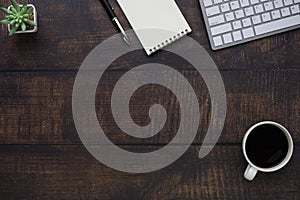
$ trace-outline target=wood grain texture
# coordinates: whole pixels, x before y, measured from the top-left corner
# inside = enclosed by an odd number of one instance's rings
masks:
[[[142,49],[116,59],[107,70],[99,83],[96,95],[96,110],[99,121],[109,139],[123,149],[134,152],[149,152],[161,148],[174,137],[180,122],[179,102],[170,90],[156,85],[146,85],[135,92],[130,101],[130,113],[136,124],[143,125],[150,123],[148,112],[151,105],[158,103],[164,106],[168,113],[167,123],[161,132],[155,136],[144,140],[128,136],[118,128],[111,114],[110,103],[111,94],[115,85],[122,75],[135,66],[147,63],[160,63],[170,66],[185,76],[192,86],[198,98],[200,111],[199,129],[193,144],[181,158],[166,168],[147,174],[131,174],[119,172],[103,165],[89,154],[80,141],[73,121],[72,110],[72,93],[75,77],[82,62],[92,49],[108,38],[118,33],[98,0],[30,0],[37,6],[39,21],[39,33],[31,35],[17,35],[9,37],[5,26],[0,24],[0,198],[5,200],[14,199],[112,199],[120,200],[185,199],[279,199],[300,200],[299,186],[300,182],[300,126],[300,29],[280,34],[219,51],[211,51],[198,1],[176,1],[193,30],[189,36],[204,47],[216,63],[223,79],[227,96],[227,114],[224,128],[217,144],[209,155],[203,159],[198,159],[198,153],[206,133],[210,121],[211,103],[207,87],[198,72],[183,59],[164,51],[157,52],[155,56],[147,57]],[[242,176],[247,164],[241,152],[241,141],[246,130],[255,123],[264,120],[274,120],[286,126],[293,136],[295,147],[294,155],[288,165],[276,173],[259,173],[253,182],[246,181]],[[115,0],[109,0],[126,31],[131,28]],[[9,0],[0,0],[0,6],[8,6]],[[176,84],[176,79],[167,80]],[[5,16],[0,12],[0,20]]]
[[[164,200],[171,199],[261,199],[298,199],[299,195],[300,174],[299,169],[300,165],[299,148],[295,150],[295,154],[289,164],[283,169],[275,173],[259,173],[253,182],[246,181],[243,177],[243,172],[246,167],[246,161],[242,158],[241,146],[216,146],[212,152],[205,158],[201,160],[197,158],[199,147],[195,146],[191,147],[186,154],[170,166],[156,172],[145,174],[129,174],[116,171],[101,164],[96,160],[81,146],[39,145],[22,146],[22,145],[0,146],[0,176],[1,180],[0,191],[2,198],[7,199],[110,199],[126,200],[139,199],[151,200],[156,199]],[[128,147],[129,150],[142,151],[153,148],[144,146],[142,147]]]
[[[0,144],[81,144],[74,125],[71,104],[73,84],[76,74],[72,72],[38,73],[25,73],[1,73],[0,85],[4,86],[0,90],[1,101],[0,114]],[[299,126],[300,120],[300,108],[299,104],[300,98],[299,70],[261,70],[257,71],[247,70],[240,71],[223,71],[222,75],[226,89],[228,106],[227,117],[222,135],[219,141],[221,143],[239,143],[247,129],[256,122],[266,120],[272,120],[283,124],[290,130],[296,143],[300,142]],[[110,104],[110,97],[115,84],[125,72],[115,71],[108,71],[100,82],[96,96],[96,107],[99,121],[105,132],[112,141],[119,144],[129,144],[142,143],[147,144],[168,143],[176,133],[180,122],[180,116],[179,103],[171,92],[165,88],[153,85],[146,86],[136,91],[131,99],[130,109],[133,118],[138,125],[145,125],[151,122],[148,117],[149,107],[155,103],[163,104],[169,113],[167,122],[161,133],[148,139],[139,139],[131,137],[121,131],[115,123],[111,113]],[[200,116],[199,128],[195,143],[201,143],[207,130],[210,119],[210,98],[205,84],[197,72],[192,70],[182,70],[181,73],[189,80],[195,91],[199,100]],[[169,80],[173,82],[177,80]]]

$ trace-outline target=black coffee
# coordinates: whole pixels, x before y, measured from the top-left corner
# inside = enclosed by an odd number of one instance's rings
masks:
[[[288,141],[284,132],[279,128],[273,125],[264,124],[259,126],[252,130],[247,139],[246,144],[246,153],[250,161],[255,165],[262,168],[269,168],[273,167],[277,165],[282,161],[283,161],[286,156],[288,152],[289,144],[288,146]]]

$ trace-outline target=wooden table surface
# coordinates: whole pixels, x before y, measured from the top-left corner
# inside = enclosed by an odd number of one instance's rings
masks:
[[[97,116],[104,120],[100,122],[108,137],[115,143],[125,149],[136,152],[148,152],[163,147],[174,137],[180,121],[177,98],[166,88],[156,85],[148,85],[135,92],[131,102],[131,114],[135,122],[141,125],[149,124],[148,112],[151,105],[157,103],[164,105],[168,113],[168,119],[166,125],[158,135],[144,140],[131,137],[120,131],[113,119],[109,106],[111,93],[115,84],[121,76],[134,66],[142,63],[161,62],[177,70],[187,78],[196,92],[200,105],[200,123],[197,135],[192,145],[184,155],[172,164],[158,171],[142,174],[131,174],[117,171],[102,164],[89,154],[80,140],[74,124],[72,113],[72,91],[75,78],[81,64],[90,51],[100,43],[118,32],[109,19],[98,0],[31,0],[37,7],[39,18],[39,33],[31,35],[17,35],[9,37],[5,26],[1,25],[0,38],[0,199],[125,199],[131,200],[148,199],[300,199],[300,78],[300,29],[218,51],[211,50],[197,0],[176,1],[194,31],[189,36],[205,48],[218,66],[225,85],[227,96],[227,115],[223,131],[216,145],[207,157],[201,159],[197,157],[210,121],[211,103],[207,87],[195,69],[174,56],[162,51],[151,57],[147,57],[143,50],[139,50],[117,60],[106,72],[98,87],[96,99]],[[286,167],[276,173],[259,173],[252,183],[247,181],[242,176],[247,164],[242,154],[241,143],[244,134],[251,125],[264,120],[276,121],[287,127],[293,137],[295,146],[293,157]],[[131,29],[116,2],[111,0],[115,10],[126,30]],[[0,6],[8,6],[9,0],[0,0]],[[0,17],[5,17],[1,12]]]

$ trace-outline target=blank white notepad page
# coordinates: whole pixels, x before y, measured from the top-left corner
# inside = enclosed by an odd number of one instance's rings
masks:
[[[188,33],[191,32],[191,29],[174,0],[117,0],[120,6],[139,39],[148,55],[165,46]]]

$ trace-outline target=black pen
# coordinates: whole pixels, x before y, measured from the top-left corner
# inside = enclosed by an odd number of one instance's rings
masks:
[[[114,12],[113,7],[109,4],[108,0],[100,0],[105,9],[112,21],[113,22],[115,23],[123,36],[123,40],[129,45],[130,45],[128,37],[125,32],[116,15]]]

